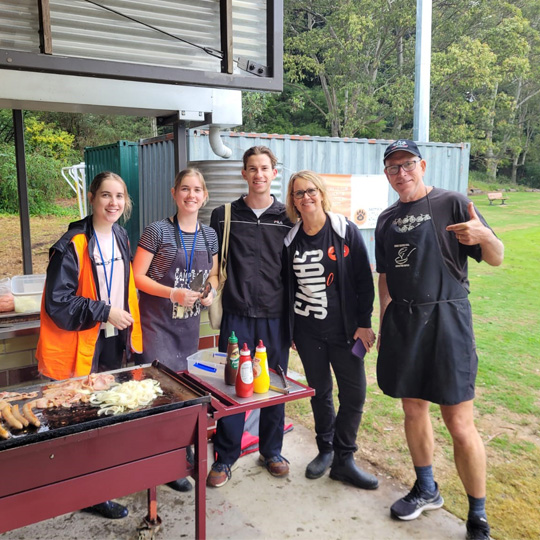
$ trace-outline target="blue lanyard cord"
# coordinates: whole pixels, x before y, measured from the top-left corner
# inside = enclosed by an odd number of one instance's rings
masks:
[[[196,242],[198,230],[198,222],[197,224],[193,240],[193,243],[189,260],[189,264],[187,268],[187,283],[189,287],[189,285],[191,278],[191,273]],[[177,227],[179,232],[185,256],[186,262],[186,266],[188,263],[188,256],[182,232],[178,223],[177,222]]]
[[[114,237],[114,233],[112,233],[112,250],[111,261],[110,282],[107,275],[106,264],[100,246],[98,238],[94,231],[94,235],[98,249],[101,259],[103,267],[107,291],[109,305],[111,305],[111,296],[112,284],[114,268],[114,244],[115,246]]]

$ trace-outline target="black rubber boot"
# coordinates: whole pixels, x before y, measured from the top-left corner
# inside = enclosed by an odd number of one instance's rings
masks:
[[[336,455],[332,464],[329,476],[331,479],[346,482],[362,489],[372,490],[377,488],[379,484],[377,477],[358,468],[355,462],[352,454],[340,458]]]
[[[334,451],[328,452],[319,452],[317,456],[308,464],[306,468],[305,475],[308,479],[317,479],[323,476],[330,466],[332,462],[334,455]]]
[[[193,487],[190,481],[186,478],[182,478],[165,484],[172,489],[179,492],[187,492],[192,491]],[[190,445],[186,449],[186,459],[192,467],[194,463],[194,454]]]
[[[84,511],[98,514],[108,519],[119,519],[127,517],[129,513],[128,509],[124,506],[120,504],[113,501],[107,501],[85,508]]]

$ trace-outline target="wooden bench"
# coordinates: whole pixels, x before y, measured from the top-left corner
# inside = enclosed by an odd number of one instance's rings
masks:
[[[491,192],[487,194],[487,195],[490,205],[492,205],[494,200],[495,201],[499,200],[501,201],[501,205],[505,205],[505,201],[507,200],[507,197],[503,196],[503,193],[499,192]]]

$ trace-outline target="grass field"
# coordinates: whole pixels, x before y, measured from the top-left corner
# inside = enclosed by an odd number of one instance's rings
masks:
[[[540,539],[540,271],[540,193],[511,192],[506,205],[489,205],[486,195],[474,196],[472,200],[505,245],[505,262],[498,268],[470,261],[469,271],[476,340],[480,362],[477,380],[476,421],[488,454],[488,490],[487,509],[493,537],[498,540]],[[378,466],[384,482],[385,473],[402,482],[408,488],[415,478],[406,444],[402,425],[403,417],[399,401],[384,396],[377,387],[375,375],[376,353],[372,352],[366,358],[368,392],[363,421],[358,435],[359,456]],[[467,512],[467,499],[454,467],[451,440],[441,419],[438,407],[432,405],[432,419],[436,436],[435,474],[444,497],[446,509],[465,520]],[[310,426],[312,422],[310,404],[306,401],[288,405],[287,414],[300,422]],[[291,367],[301,372],[301,362],[293,357]],[[376,303],[373,324],[377,328],[378,307]]]

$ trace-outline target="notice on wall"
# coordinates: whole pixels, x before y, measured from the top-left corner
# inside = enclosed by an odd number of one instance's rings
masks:
[[[343,175],[321,174],[327,184],[329,196],[332,203],[332,211],[345,215],[361,229],[374,229],[379,215],[388,205],[388,182],[384,174],[376,175]]]

